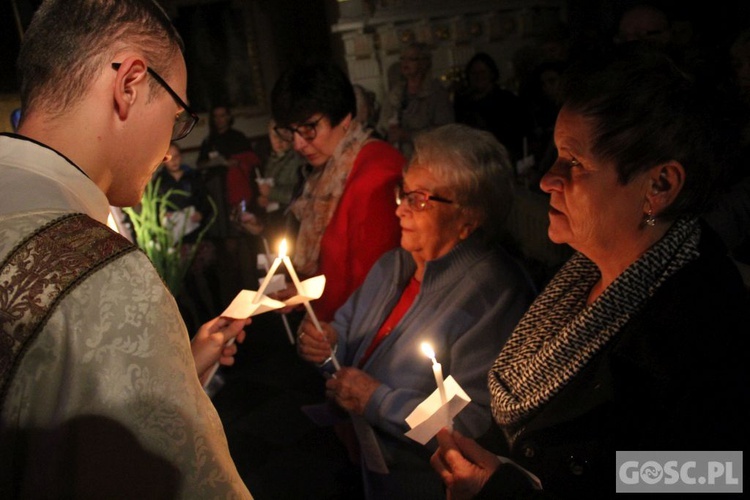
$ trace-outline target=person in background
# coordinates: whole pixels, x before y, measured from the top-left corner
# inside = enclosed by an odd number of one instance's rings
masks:
[[[187,73],[180,36],[161,7],[152,0],[48,0],[42,1],[25,33],[18,60],[22,113],[17,135],[0,135],[0,264],[4,278],[0,310],[0,498],[251,498],[231,458],[221,419],[200,384],[216,361],[230,362],[235,349],[223,350],[226,341],[241,334],[246,321],[216,318],[200,328],[192,343],[175,301],[151,262],[135,245],[106,226],[109,206],[124,207],[139,203],[149,180],[167,153],[171,141],[184,138],[199,118],[185,102]]]
[[[274,241],[284,237],[286,229],[286,214],[288,206],[291,202],[300,177],[300,171],[305,164],[304,158],[294,150],[291,142],[283,139],[274,129],[276,122],[271,118],[268,127],[268,134],[271,150],[263,169],[263,178],[257,179],[259,192],[258,205],[263,213],[260,218],[255,214],[246,214],[242,225],[250,232],[258,234],[262,232],[269,240]]]
[[[168,214],[177,211],[181,211],[193,207],[189,218],[190,222],[195,224],[195,228],[183,236],[182,243],[194,243],[200,231],[200,227],[211,219],[213,212],[205,186],[197,171],[182,162],[182,152],[180,146],[174,142],[170,144],[166,158],[161,167],[156,173],[153,182],[159,182],[159,193],[163,194],[171,190],[179,191],[179,193],[173,193],[169,200],[174,205],[168,209]]]
[[[199,172],[182,162],[182,150],[177,143],[171,142],[166,159],[152,181],[159,185],[159,194],[163,195],[171,190],[174,190],[169,199],[171,205],[167,210],[165,223],[173,232],[177,238],[181,236],[180,251],[183,259],[194,259],[185,277],[185,293],[179,294],[177,298],[179,303],[193,314],[186,321],[190,330],[218,314],[220,305],[214,303],[216,298],[212,292],[218,290],[216,271],[216,250],[213,242],[205,238],[197,239],[215,216],[214,209],[202,177]]]
[[[234,118],[230,106],[219,102],[210,109],[209,134],[202,140],[196,164],[210,193],[218,205],[218,215],[214,225],[206,235],[216,247],[218,285],[214,292],[220,303],[229,303],[243,289],[255,287],[257,276],[255,256],[262,248],[256,236],[240,230],[239,223],[246,211],[250,213],[258,211],[258,188],[255,181],[258,170],[262,168],[261,160],[253,149],[250,139],[241,131],[234,127]]]
[[[227,257],[221,260],[237,260],[243,255],[240,251],[241,244],[237,241],[238,235],[234,229],[233,221],[237,218],[238,211],[250,207],[257,207],[258,199],[257,186],[255,185],[256,171],[261,168],[261,161],[253,149],[250,139],[242,132],[233,127],[234,118],[228,105],[218,104],[212,107],[210,116],[208,136],[202,140],[196,164],[199,169],[206,169],[219,166],[219,171],[213,172],[206,170],[204,174],[207,184],[212,185],[217,183],[211,179],[219,178],[218,203],[223,203],[223,210],[219,211],[225,215],[224,220],[218,221],[220,226],[224,227],[221,244]]]
[[[310,321],[304,321],[297,345],[300,357],[314,364],[324,362],[333,350],[342,367],[327,382],[329,397],[359,420],[358,434],[368,432],[375,436],[389,472],[370,470],[365,445],[361,462],[366,499],[406,498],[431,499],[444,497],[444,488],[428,462],[436,445],[434,441],[425,446],[403,435],[409,429],[404,419],[436,389],[429,359],[419,349],[424,340],[432,345],[446,375],[451,375],[470,397],[472,402],[454,420],[455,427],[474,438],[483,435],[492,424],[485,376],[498,352],[535,295],[525,270],[499,245],[504,220],[508,217],[513,198],[513,171],[506,150],[490,133],[459,124],[449,124],[416,135],[414,153],[404,172],[403,184],[397,192],[397,215],[401,222],[401,248],[388,251],[373,267],[362,285],[337,312],[332,323],[323,323],[323,332],[319,332]],[[330,361],[320,369],[330,370]]]
[[[356,102],[356,107],[357,111],[355,116],[355,120],[359,121],[363,127],[368,128],[373,130],[373,136],[380,139],[385,138],[378,132],[377,128],[381,110],[380,104],[375,93],[358,84],[354,84],[353,87],[355,92]]]
[[[356,102],[352,85],[346,74],[334,64],[315,63],[294,67],[284,72],[274,86],[271,96],[272,115],[277,124],[274,130],[281,138],[291,142],[294,148],[311,167],[304,182],[301,194],[291,203],[290,210],[299,225],[298,234],[289,236],[295,240],[292,250],[292,261],[301,279],[322,274],[327,278],[323,296],[311,303],[319,321],[331,321],[335,312],[362,283],[369,269],[382,254],[398,245],[400,230],[395,211],[394,190],[400,180],[405,159],[397,150],[384,141],[373,138],[371,129],[364,128],[355,120]]]
[[[276,125],[275,120],[269,120],[268,133],[271,148],[271,152],[264,166],[265,177],[273,179],[273,183],[260,190],[261,206],[267,209],[269,203],[276,203],[281,210],[285,209],[291,201],[299,178],[299,169],[304,163],[304,159],[294,149],[291,142],[283,139],[274,129]]]
[[[400,60],[400,80],[388,93],[380,119],[379,129],[389,142],[394,145],[408,158],[412,150],[411,140],[417,132],[455,121],[454,111],[449,92],[442,85],[439,80],[431,76],[432,57],[429,46],[423,43],[413,43],[403,48]]]
[[[430,460],[453,498],[610,498],[615,491],[616,450],[738,450],[748,417],[747,367],[740,331],[748,322],[748,300],[740,275],[717,235],[698,218],[714,195],[725,164],[716,154],[717,129],[709,100],[665,53],[638,46],[622,47],[612,52],[578,59],[566,74],[562,89],[563,102],[554,133],[559,158],[541,180],[541,189],[550,195],[548,235],[553,242],[567,243],[577,251],[545,287],[504,345],[488,376],[494,418],[500,432],[495,446],[481,446],[458,431],[439,431],[440,447]]]
[[[742,271],[746,285],[750,291],[750,169],[747,162],[750,155],[750,29],[746,29],[735,35],[728,49],[730,70],[722,86],[726,96],[726,102],[723,108],[727,120],[722,136],[728,139],[734,157],[726,160],[735,166],[727,177],[727,186],[710,210],[703,217],[719,234]]]
[[[559,83],[568,63],[561,61],[543,61],[533,68],[529,77],[524,83],[519,92],[520,98],[524,100],[532,117],[533,131],[529,138],[529,152],[534,158],[534,165],[520,176],[528,184],[531,189],[538,189],[538,183],[540,178],[555,161],[557,154],[554,143],[553,136],[555,121],[561,105],[559,91]]]
[[[647,3],[637,3],[625,9],[620,15],[614,42],[618,44],[637,42],[647,43],[668,51],[673,44],[671,22],[666,12],[657,6]]]
[[[495,62],[489,54],[479,51],[467,63],[464,71],[467,83],[466,87],[456,93],[454,101],[455,118],[457,122],[490,132],[507,148],[513,166],[524,157],[524,140],[530,141],[533,130],[532,115],[518,96],[512,92],[499,86],[500,72]]]
[[[233,127],[234,121],[230,107],[224,104],[218,104],[213,106],[210,113],[209,128],[209,134],[202,140],[196,164],[200,168],[219,162],[226,163],[235,155],[253,150],[250,139],[242,132]]]

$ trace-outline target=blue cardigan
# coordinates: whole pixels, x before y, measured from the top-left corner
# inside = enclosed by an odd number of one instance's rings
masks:
[[[534,297],[533,285],[521,266],[504,251],[489,248],[476,233],[460,243],[448,254],[427,264],[419,293],[408,311],[373,353],[362,369],[381,383],[366,405],[364,417],[374,430],[393,477],[401,466],[424,468],[438,484],[439,478],[429,465],[429,455],[434,449],[434,439],[425,447],[403,435],[409,428],[404,419],[437,388],[430,361],[422,352],[419,345],[424,341],[430,342],[447,378],[450,374],[473,400],[455,419],[455,428],[469,436],[478,437],[489,429],[491,423],[490,398],[487,386],[487,374],[497,354]],[[336,313],[332,325],[338,334],[337,358],[342,366],[357,366],[378,330],[395,305],[416,269],[413,259],[409,253],[400,248],[384,254],[373,267],[362,285]]]

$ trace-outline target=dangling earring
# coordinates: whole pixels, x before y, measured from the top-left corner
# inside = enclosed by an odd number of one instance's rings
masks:
[[[651,227],[655,226],[656,220],[656,219],[651,208],[649,208],[648,212],[644,221],[647,226]]]

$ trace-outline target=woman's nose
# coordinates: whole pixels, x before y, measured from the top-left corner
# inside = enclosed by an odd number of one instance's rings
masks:
[[[563,178],[561,170],[556,161],[541,177],[539,183],[540,189],[544,192],[548,193],[554,190],[561,189]]]

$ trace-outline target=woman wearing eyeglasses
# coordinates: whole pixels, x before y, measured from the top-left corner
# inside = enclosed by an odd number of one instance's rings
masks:
[[[272,113],[276,123],[275,130],[282,139],[289,141],[310,166],[301,194],[290,204],[289,211],[299,225],[292,256],[293,263],[301,278],[322,274],[326,276],[326,286],[322,297],[312,303],[317,317],[323,321],[331,321],[335,312],[361,283],[372,265],[384,252],[398,246],[399,229],[392,192],[400,179],[405,160],[399,152],[384,141],[373,138],[371,129],[364,128],[353,118],[356,113],[356,99],[352,85],[344,72],[333,64],[311,64],[290,69],[282,75],[275,85],[271,95]]]
[[[370,434],[382,455],[363,451],[361,460],[366,498],[444,498],[442,483],[428,464],[435,446],[434,439],[424,446],[404,436],[409,427],[404,419],[437,388],[430,360],[420,351],[421,342],[430,342],[445,376],[452,376],[473,401],[455,417],[454,427],[475,437],[481,436],[491,425],[490,403],[486,375],[496,355],[534,296],[532,286],[523,269],[498,244],[512,200],[512,172],[507,152],[490,133],[453,123],[421,134],[415,139],[415,153],[403,173],[403,185],[396,191],[397,213],[401,227],[401,248],[388,252],[375,264],[362,285],[337,312],[333,323],[323,323],[323,334],[304,321],[298,343],[299,356],[312,363],[324,363],[332,350],[342,368],[326,383],[328,397],[352,416],[360,441]]]

